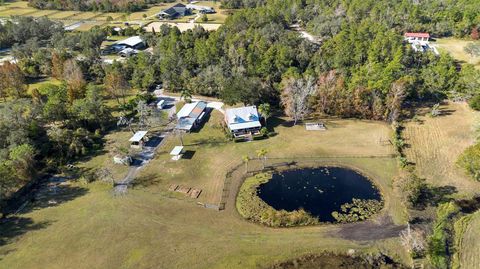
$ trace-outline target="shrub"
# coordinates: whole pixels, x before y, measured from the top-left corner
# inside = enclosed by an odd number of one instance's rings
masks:
[[[480,143],[478,143],[474,145],[467,148],[462,154],[457,161],[457,164],[461,167],[471,176],[476,180],[480,180]]]
[[[268,129],[265,127],[264,127],[260,129],[260,134],[265,137],[269,136],[268,135]]]
[[[452,235],[452,219],[459,211],[459,207],[453,202],[450,202],[439,205],[437,212],[437,219],[434,225],[432,234],[429,238],[429,245],[428,256],[432,264],[435,268],[444,269],[449,268],[450,261],[449,252],[448,250]]]
[[[480,95],[477,95],[475,96],[468,101],[469,106],[473,109],[478,111],[479,109],[480,111]]]

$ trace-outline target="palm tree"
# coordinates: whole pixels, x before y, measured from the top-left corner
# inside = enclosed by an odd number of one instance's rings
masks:
[[[271,108],[270,104],[266,103],[264,103],[259,105],[258,109],[261,115],[264,117],[265,121],[265,127],[267,127],[267,120],[271,115]]]
[[[256,151],[257,155],[258,158],[262,160],[263,168],[264,170],[266,165],[267,156],[266,156],[268,152],[266,149],[261,149]]]
[[[251,158],[247,155],[244,155],[243,157],[242,155],[242,159],[245,164],[245,173],[248,173],[248,163],[250,159]]]

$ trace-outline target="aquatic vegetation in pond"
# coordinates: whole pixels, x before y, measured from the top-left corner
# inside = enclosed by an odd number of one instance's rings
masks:
[[[352,203],[346,203],[341,206],[341,212],[336,211],[332,212],[332,216],[339,222],[345,223],[358,221],[368,219],[379,211],[380,211],[383,205],[381,201],[375,200],[367,200],[353,199]]]

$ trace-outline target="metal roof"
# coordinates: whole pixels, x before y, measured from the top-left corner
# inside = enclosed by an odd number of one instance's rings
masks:
[[[133,36],[128,38],[117,42],[116,45],[125,45],[133,47],[143,42],[143,41],[140,36]]]
[[[189,103],[188,103],[183,106],[181,110],[177,113],[177,118],[182,118],[186,117],[195,118],[195,119],[199,117],[201,113],[206,109],[207,103],[202,101],[197,102]]]
[[[411,37],[424,38],[428,38],[430,37],[429,33],[418,33],[408,32],[403,35],[406,37]]]
[[[259,117],[258,112],[256,106],[250,106],[246,107],[234,108],[226,109],[226,113],[227,123],[229,124],[242,123],[255,121],[259,121]]]
[[[259,121],[254,121],[250,122],[240,123],[233,124],[229,124],[230,131],[231,130],[239,130],[243,129],[256,128],[261,127],[261,125]]]
[[[184,148],[183,146],[175,146],[173,150],[170,153],[170,155],[176,156],[181,154]]]
[[[147,131],[139,131],[135,133],[129,140],[131,142],[139,142],[147,133]]]

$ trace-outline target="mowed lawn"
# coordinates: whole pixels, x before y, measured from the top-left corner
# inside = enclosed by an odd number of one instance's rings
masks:
[[[408,159],[416,164],[416,168],[419,176],[426,178],[429,182],[437,186],[454,186],[460,195],[470,196],[480,191],[480,183],[475,181],[466,175],[456,164],[458,157],[466,148],[474,143],[475,139],[475,135],[473,129],[478,113],[471,110],[467,104],[450,103],[441,107],[443,115],[433,118],[426,116],[419,116],[420,122],[410,122],[405,125],[404,136],[408,145],[406,152]]]
[[[306,131],[303,125],[293,126],[283,118],[270,120],[269,125],[279,134],[266,140],[261,140],[245,143],[236,143],[226,140],[221,125],[224,116],[216,110],[211,114],[210,119],[200,132],[194,132],[183,137],[187,158],[179,161],[172,161],[169,152],[177,145],[181,145],[180,137],[170,137],[159,151],[154,161],[142,171],[141,175],[159,177],[165,182],[163,187],[171,183],[178,184],[185,184],[191,187],[200,188],[204,191],[200,197],[201,202],[214,203],[219,203],[225,175],[230,169],[242,163],[242,156],[246,155],[252,158],[256,158],[256,151],[260,149],[266,149],[269,157],[275,158],[292,157],[347,156],[355,155],[370,156],[387,155],[393,153],[392,148],[381,142],[390,139],[390,129],[387,124],[356,120],[327,120],[328,131],[322,132],[316,132]]]
[[[465,46],[473,41],[464,40],[453,38],[440,38],[431,44],[437,45],[440,50],[450,53],[451,56],[460,61],[466,63],[472,64],[479,68],[480,68],[480,57],[473,57],[464,51]]]
[[[289,229],[273,229],[250,223],[239,217],[236,211],[229,209],[220,212],[197,206],[195,200],[167,192],[167,187],[171,182],[204,189],[198,201],[217,202],[226,171],[240,162],[243,155],[255,156],[255,149],[266,148],[270,157],[336,156],[336,161],[361,169],[386,191],[387,203],[387,214],[393,217],[395,223],[403,223],[399,217],[402,209],[392,189],[392,179],[398,174],[395,158],[351,158],[362,155],[383,155],[392,153],[392,148],[381,142],[391,136],[389,126],[382,123],[353,120],[326,120],[327,132],[306,132],[303,125],[293,127],[283,119],[273,119],[268,122],[277,135],[268,139],[245,143],[226,141],[218,125],[223,115],[214,110],[208,122],[200,132],[185,135],[183,139],[190,157],[176,162],[170,160],[169,151],[181,142],[178,137],[171,137],[158,151],[158,156],[143,169],[137,183],[126,196],[114,197],[109,184],[99,182],[86,185],[74,183],[69,186],[71,193],[67,198],[56,197],[58,205],[29,207],[17,217],[17,222],[8,222],[0,227],[0,268],[168,268],[257,268],[302,255],[329,250],[344,253],[350,249],[375,253],[380,250],[396,259],[407,261],[396,234],[368,240],[354,241],[349,235],[358,231],[343,225],[326,225]],[[375,228],[363,230],[366,235],[383,230],[383,225]]]

